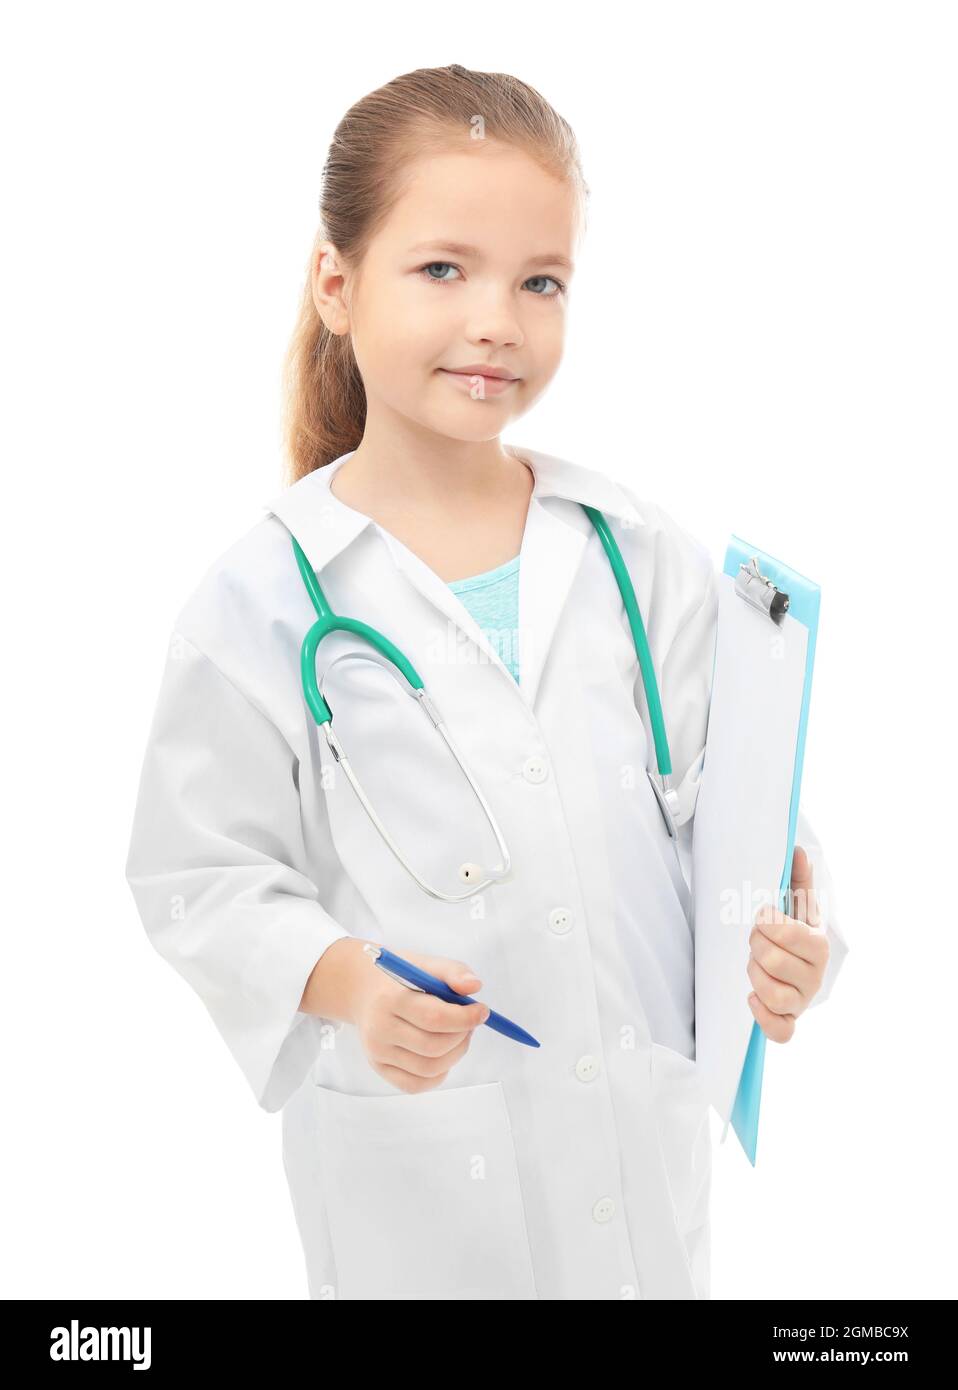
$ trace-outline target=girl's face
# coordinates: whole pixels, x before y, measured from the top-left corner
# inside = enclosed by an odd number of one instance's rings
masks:
[[[334,246],[327,242],[321,248],[333,252],[333,267],[316,272],[317,301],[328,327],[337,332],[348,331],[367,395],[367,416],[395,414],[436,433],[465,442],[494,439],[509,422],[522,416],[540,396],[560,365],[578,221],[574,189],[545,172],[525,154],[488,140],[474,151],[421,158],[411,169],[402,197],[372,241],[357,275],[345,271],[346,293],[341,299]],[[476,371],[485,366],[504,369],[509,380],[497,382]]]

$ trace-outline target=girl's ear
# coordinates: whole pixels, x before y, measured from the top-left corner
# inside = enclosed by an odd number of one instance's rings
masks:
[[[313,301],[317,312],[328,330],[333,334],[342,335],[348,331],[348,316],[342,295],[344,280],[338,265],[338,255],[331,243],[321,243],[316,252],[311,283]]]

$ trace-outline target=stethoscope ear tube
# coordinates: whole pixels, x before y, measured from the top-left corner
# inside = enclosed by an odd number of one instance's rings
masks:
[[[652,727],[659,773],[663,778],[671,774],[672,766],[657,680],[644,626],[631,578],[616,541],[603,514],[595,508],[581,504],[592,522],[605,549],[624,603],[643,679]]]
[[[676,817],[679,811],[678,793],[669,787],[672,765],[657,679],[644,625],[630,574],[606,519],[600,510],[585,504],[581,504],[595,527],[607,555],[625,607],[642,675],[655,746],[659,781],[650,770],[648,776],[670,837],[677,839]]]

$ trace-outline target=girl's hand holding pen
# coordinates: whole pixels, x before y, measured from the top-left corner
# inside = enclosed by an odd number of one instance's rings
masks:
[[[489,1016],[489,1008],[480,1002],[464,1005],[449,1003],[433,995],[407,988],[390,978],[362,951],[366,941],[346,937],[327,948],[311,974],[301,1005],[302,1011],[343,1020],[356,1026],[370,1065],[382,1077],[400,1090],[413,1093],[436,1088],[468,1049],[474,1029]],[[472,994],[482,983],[465,963],[448,958],[407,953],[404,959],[442,980],[458,994]]]

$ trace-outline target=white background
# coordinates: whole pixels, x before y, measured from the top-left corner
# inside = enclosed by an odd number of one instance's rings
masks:
[[[306,271],[327,144],[351,103],[403,71],[452,63],[511,72],[536,86],[577,130],[591,192],[589,234],[574,286],[565,363],[543,401],[504,437],[608,472],[664,506],[721,561],[733,531],[821,583],[823,598],[802,800],[828,855],[850,954],[831,999],[805,1016],[787,1047],[768,1043],[757,1169],[752,1171],[733,1136],[714,1151],[713,1298],[956,1297],[955,1246],[954,569],[956,326],[956,6],[926,3],[525,4],[495,9],[406,3],[386,8],[195,3],[31,5],[4,20],[0,79],[4,140],[3,292],[6,881],[3,1025],[2,1293],[4,1297],[306,1298],[305,1268],[281,1162],[280,1116],[261,1111],[199,1001],[149,947],[123,874],[139,768],[173,617],[213,560],[255,522],[280,487],[279,374]]]

